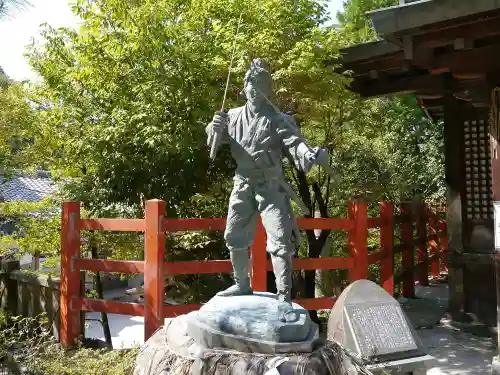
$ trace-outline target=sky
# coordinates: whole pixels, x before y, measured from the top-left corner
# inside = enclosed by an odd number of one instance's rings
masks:
[[[13,10],[8,17],[0,20],[0,65],[8,76],[16,80],[35,79],[35,74],[31,69],[24,54],[25,50],[25,46],[30,44],[33,39],[40,40],[40,24],[46,23],[55,28],[60,27],[68,27],[75,26],[78,22],[78,18],[72,14],[71,8],[68,0],[30,0],[31,6],[21,10]],[[337,11],[341,9],[343,0],[329,0],[328,10],[334,19]]]

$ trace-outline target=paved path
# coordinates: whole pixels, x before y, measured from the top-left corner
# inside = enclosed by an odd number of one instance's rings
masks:
[[[401,303],[417,330],[422,340],[427,347],[430,355],[436,357],[436,363],[428,370],[427,375],[483,375],[490,374],[490,366],[495,350],[495,346],[491,338],[486,335],[480,336],[464,332],[449,325],[443,318],[446,309],[448,298],[448,292],[446,284],[438,284],[428,287],[416,287],[416,293],[417,299],[400,299]],[[114,348],[129,348],[135,345],[141,345],[143,341],[144,324],[142,317],[136,317],[108,314]],[[86,331],[86,337],[95,337],[103,339],[102,328],[98,322],[89,321]],[[105,298],[111,298],[124,291],[111,291]],[[99,313],[89,313],[86,318],[99,318]]]
[[[495,345],[489,335],[480,336],[465,332],[453,327],[443,318],[448,300],[448,290],[446,284],[439,284],[428,287],[416,287],[416,293],[417,299],[413,300],[401,301],[410,319],[414,324],[424,344],[428,349],[428,353],[436,358],[436,363],[427,371],[427,375],[486,375],[491,373],[491,364],[495,351]]]

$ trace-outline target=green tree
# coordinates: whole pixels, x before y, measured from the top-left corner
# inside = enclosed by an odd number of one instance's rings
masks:
[[[347,37],[349,38],[350,44],[354,44],[374,40],[378,38],[372,26],[371,20],[367,12],[399,4],[399,0],[348,0],[343,3],[343,9],[337,13],[337,18],[340,26]]]
[[[341,176],[341,184],[336,187],[319,182],[314,188],[314,194],[304,189],[305,195],[309,194],[315,208],[323,217],[327,213],[335,215],[345,215],[345,203],[347,199],[359,197],[369,203],[376,203],[383,200],[397,203],[418,199],[424,199],[428,202],[438,204],[443,202],[445,189],[444,178],[443,141],[444,136],[442,123],[431,123],[419,108],[413,95],[399,95],[367,100],[361,100],[354,94],[342,101],[334,114],[328,117],[334,122],[323,121],[320,127],[324,132],[313,132],[331,143],[337,157],[334,163],[339,169]],[[365,12],[387,6],[396,5],[397,1],[361,0],[351,0],[344,3],[344,9],[338,15],[344,41],[347,45],[376,40],[377,36]],[[309,240],[309,248],[313,242],[315,248],[314,255],[323,250],[325,255],[338,255],[345,251],[346,237],[337,233],[332,234],[333,245],[325,251],[324,247],[327,241],[327,232],[318,237]],[[334,271],[326,273],[337,284],[346,277],[345,272]],[[378,248],[378,238],[372,230],[369,242],[371,248]],[[313,285],[314,278],[310,274],[305,283],[310,295]],[[322,282],[321,286],[325,293],[332,293],[332,283]],[[370,215],[377,216],[377,204],[370,204]]]
[[[376,8],[378,4],[352,1],[345,6],[349,12],[343,19],[353,24],[340,32],[322,26],[327,17],[322,3],[313,0],[287,1],[194,1],[188,7],[183,2],[152,0],[145,2],[109,0],[78,1],[73,10],[84,20],[79,30],[44,28],[46,43],[30,50],[31,65],[45,80],[29,97],[40,106],[39,125],[33,132],[36,140],[30,150],[33,160],[44,160],[61,177],[73,178],[65,191],[67,197],[83,201],[88,215],[132,217],[142,216],[144,199],[159,198],[168,201],[168,217],[225,216],[233,163],[227,150],[221,149],[216,164],[208,160],[204,129],[221,102],[236,25],[241,13],[243,21],[237,41],[237,51],[228,97],[229,108],[243,101],[240,95],[242,77],[252,57],[262,57],[270,61],[276,85],[276,101],[284,111],[292,111],[300,122],[303,133],[314,143],[327,147],[332,153],[332,165],[340,171],[341,183],[335,185],[319,168],[306,176],[290,168],[288,172],[306,205],[323,217],[345,215],[347,198],[361,197],[374,202],[381,199],[403,200],[416,194],[440,196],[439,162],[440,128],[431,126],[407,97],[362,101],[346,89],[348,78],[335,72],[323,62],[337,56],[339,47],[362,39],[364,31],[356,29],[364,16],[354,13]],[[220,236],[204,233],[181,233],[169,238],[169,260],[181,260],[220,257]],[[310,231],[300,253],[312,257],[320,256],[330,235],[336,239],[332,248],[337,255],[344,251],[345,238],[324,231],[318,238]],[[308,271],[301,282],[303,297],[312,297],[315,285],[314,273]],[[217,283],[212,276],[199,283],[200,288],[209,288]],[[186,278],[182,292],[185,296],[194,278]]]
[[[46,43],[30,51],[31,65],[44,79],[44,83],[33,92],[32,99],[45,109],[40,112],[40,125],[36,130],[37,139],[32,150],[34,158],[47,161],[55,172],[73,179],[66,191],[69,197],[83,201],[89,214],[103,216],[141,216],[145,199],[158,198],[168,201],[168,216],[225,216],[233,163],[227,150],[221,150],[216,164],[208,160],[204,129],[221,102],[236,25],[241,13],[243,20],[237,40],[236,56],[227,102],[230,107],[242,102],[240,94],[243,75],[251,58],[262,57],[270,61],[276,83],[276,99],[282,109],[300,112],[306,125],[319,122],[333,105],[345,96],[347,79],[325,66],[324,61],[337,54],[341,36],[335,31],[321,27],[326,18],[323,4],[312,0],[290,1],[193,1],[188,7],[181,2],[149,1],[107,1],[78,1],[74,9],[84,22],[79,30],[44,28]],[[186,233],[173,236],[168,253],[176,259],[211,257],[205,250],[221,247],[216,235]],[[185,249],[198,249],[196,254]]]
[[[30,159],[26,153],[27,147],[32,140],[31,136],[36,122],[36,112],[26,97],[26,91],[22,84],[12,81],[0,70],[0,174],[7,175],[14,169],[24,167],[31,166]]]
[[[60,251],[59,235],[60,227],[60,217],[58,207],[52,199],[47,198],[39,202],[21,202],[17,201],[0,203],[0,217],[3,223],[10,222],[14,228],[14,232],[10,235],[2,235],[0,238],[0,254],[9,252],[12,253],[12,249],[16,249],[16,255],[25,254],[42,254],[48,257],[50,261],[47,265],[55,265],[59,259]]]
[[[48,155],[55,167],[78,179],[92,194],[92,200],[81,197],[87,204],[101,205],[111,202],[122,202],[134,207],[141,207],[145,198],[163,198],[169,202],[170,215],[176,216],[182,203],[197,193],[204,192],[228,176],[231,166],[230,157],[222,158],[214,169],[206,152],[204,128],[220,104],[236,25],[240,12],[244,15],[238,41],[237,55],[228,103],[233,106],[239,98],[243,73],[250,57],[259,56],[272,61],[279,87],[278,95],[283,108],[305,104],[321,89],[334,100],[342,79],[322,66],[322,60],[335,53],[337,34],[320,29],[325,10],[315,1],[306,0],[299,2],[238,2],[196,1],[186,7],[181,3],[158,1],[143,3],[116,1],[76,2],[75,11],[84,21],[79,31],[45,29],[47,44],[30,52],[33,68],[46,80],[39,93],[39,101],[49,103],[52,109],[46,113],[46,136],[54,144]],[[321,87],[315,85],[323,74]]]

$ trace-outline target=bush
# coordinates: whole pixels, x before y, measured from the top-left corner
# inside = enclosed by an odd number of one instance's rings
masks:
[[[57,343],[51,334],[51,330],[44,315],[34,318],[16,317],[8,316],[0,311],[0,370],[7,370],[9,374],[44,375],[53,374],[76,375],[131,375],[134,370],[138,349],[124,350],[116,350],[102,349],[96,350],[79,347],[75,349],[65,350]]]
[[[136,349],[128,350],[118,350],[100,349],[100,350],[81,348],[70,351],[65,351],[53,345],[43,352],[44,356],[40,361],[41,371],[35,374],[56,374],[79,375],[132,375],[135,367],[135,359],[138,351]]]

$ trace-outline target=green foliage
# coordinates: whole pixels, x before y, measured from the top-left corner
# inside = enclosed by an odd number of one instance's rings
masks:
[[[319,175],[315,181],[317,188],[313,194],[309,191],[305,192],[306,198],[311,199],[314,210],[321,211],[321,215],[346,216],[345,202],[349,199],[360,198],[370,204],[369,216],[378,216],[378,202],[386,200],[397,204],[401,202],[422,199],[432,204],[442,204],[445,196],[443,144],[444,138],[442,123],[431,123],[418,107],[414,96],[410,95],[393,96],[362,101],[353,94],[333,109],[332,114],[324,119],[311,133],[315,135],[334,151],[334,166],[338,169],[341,176],[341,183],[337,186],[333,186]],[[344,3],[345,7],[338,17],[346,44],[353,44],[378,39],[365,12],[383,7],[397,4],[397,0],[351,0]],[[322,272],[321,289],[327,294],[332,294],[334,287],[346,278],[345,270]],[[330,246],[322,252],[324,256],[346,256],[346,238],[344,234],[332,233]],[[368,248],[374,250],[378,248],[378,230],[371,230],[368,240]],[[375,279],[379,273],[378,266],[370,266],[370,273]],[[324,244],[318,241],[316,245],[322,248]]]
[[[26,93],[25,89],[21,84],[13,82],[0,70],[0,173],[8,173],[14,168],[30,166],[30,162],[24,150],[28,143],[35,121],[35,112],[26,98]]]
[[[325,9],[313,0],[279,2],[275,1],[193,1],[188,7],[180,3],[156,0],[143,3],[132,1],[78,1],[73,10],[83,19],[83,26],[77,31],[45,28],[44,33],[47,43],[30,51],[31,64],[44,79],[45,84],[34,93],[33,98],[51,108],[43,114],[42,129],[44,159],[49,160],[54,168],[76,178],[79,189],[72,194],[93,211],[115,202],[142,209],[143,199],[154,198],[165,199],[168,203],[170,217],[180,215],[179,207],[197,194],[203,194],[227,180],[232,164],[229,158],[219,160],[216,167],[212,166],[206,149],[204,128],[220,105],[237,21],[242,11],[244,20],[238,38],[237,51],[228,100],[229,107],[241,101],[240,94],[243,74],[251,57],[260,56],[271,61],[277,84],[278,99],[283,108],[302,107],[307,115],[315,115],[315,97],[322,95],[333,101],[342,90],[343,79],[322,64],[325,58],[336,54],[338,34],[321,28]]]
[[[10,316],[0,313],[0,370],[5,366],[14,374],[44,375],[53,374],[78,375],[90,374],[97,375],[132,375],[135,365],[135,359],[138,352],[137,348],[130,350],[97,350],[82,348],[70,350],[64,350],[55,341],[51,333],[51,328],[47,323],[45,315],[41,315],[34,318]]]
[[[337,13],[338,21],[350,43],[353,44],[370,41],[374,40],[378,38],[372,26],[371,20],[367,12],[399,4],[399,0],[349,0],[345,1],[343,10]]]
[[[2,88],[6,88],[11,82],[10,78],[5,74],[4,70],[0,67],[0,87]]]
[[[60,211],[59,204],[49,197],[39,202],[31,202],[17,201],[0,203],[0,216],[3,222],[12,221],[15,225],[15,230],[13,234],[0,237],[0,254],[11,251],[16,248],[19,253],[42,254],[48,257],[48,265],[53,264],[58,261],[60,252]]]
[[[12,100],[23,116],[7,117],[3,123],[9,125],[19,118],[25,119],[16,127],[4,127],[35,141],[21,152],[23,165],[46,165],[64,182],[64,198],[83,201],[85,217],[143,217],[145,199],[166,199],[169,217],[225,217],[233,164],[228,149],[221,149],[216,163],[209,161],[204,128],[220,105],[237,21],[243,15],[228,94],[227,107],[244,103],[240,93],[243,75],[251,58],[264,57],[270,62],[275,84],[277,104],[285,111],[293,111],[310,143],[328,148],[332,154],[332,164],[341,176],[340,184],[334,184],[319,167],[306,177],[289,168],[287,173],[307,206],[324,217],[346,216],[346,200],[361,197],[371,203],[370,215],[377,216],[377,201],[384,200],[398,202],[418,196],[438,202],[443,198],[442,126],[425,120],[412,95],[362,101],[346,89],[349,79],[323,64],[338,55],[338,49],[344,45],[375,39],[375,34],[364,12],[398,2],[389,0],[349,0],[338,17],[343,28],[341,32],[322,27],[327,15],[322,2],[314,0],[192,1],[188,6],[180,1],[151,0],[144,2],[116,0],[77,1],[72,9],[84,20],[79,30],[44,28],[45,44],[32,47],[29,51],[31,65],[43,77],[43,83],[30,90],[29,99],[38,106],[34,114],[22,98],[25,93],[19,90]],[[220,233],[171,234],[168,239],[167,260],[226,259]],[[142,259],[143,235],[94,232],[86,236],[87,243],[97,244],[99,256],[120,259]],[[13,237],[26,250],[48,247],[50,254],[56,256],[56,220],[45,228],[21,213],[21,227],[33,227]],[[197,301],[227,281],[226,277],[189,277],[176,278],[176,294],[186,301]],[[316,238],[311,230],[300,252],[303,256],[336,255],[346,254],[345,234],[333,233],[327,249],[323,249],[328,233]],[[369,240],[370,247],[378,246],[375,233]],[[47,234],[38,240],[34,238],[38,230]],[[341,280],[345,275],[338,271],[335,280]],[[18,205],[18,212],[29,211]],[[16,112],[9,109],[4,116]]]
[[[34,374],[54,374],[77,375],[132,375],[135,367],[135,360],[138,353],[138,349],[126,350],[118,350],[100,349],[100,350],[81,348],[73,351],[64,351],[55,346],[51,346],[49,350],[46,350],[43,354],[39,370]]]
[[[237,21],[242,13],[243,18],[237,42],[236,56],[227,100],[228,108],[242,103],[240,92],[244,74],[252,57],[262,57],[270,61],[276,84],[276,100],[284,110],[296,110],[310,122],[323,118],[329,107],[344,96],[347,79],[323,64],[325,59],[336,56],[341,37],[336,31],[320,27],[326,19],[323,5],[316,0],[286,1],[195,1],[188,4],[159,0],[145,1],[77,1],[73,9],[84,21],[78,30],[44,28],[45,43],[29,50],[31,65],[43,78],[43,84],[34,89],[30,98],[41,107],[35,142],[30,150],[34,160],[44,160],[57,176],[73,178],[65,189],[65,197],[82,201],[89,216],[112,217],[142,217],[144,200],[154,198],[167,200],[168,217],[225,216],[233,162],[227,150],[221,150],[216,164],[209,161],[204,128],[221,102]],[[219,234],[182,234],[169,237],[168,260],[212,259],[226,257]],[[178,278],[178,292],[189,299],[198,298],[181,285],[198,285],[205,290],[206,279]],[[102,256],[119,256],[116,247],[105,245],[101,234],[94,234]],[[135,258],[132,250],[141,248],[142,239],[138,236],[125,259]],[[228,278],[211,278],[223,282]]]

